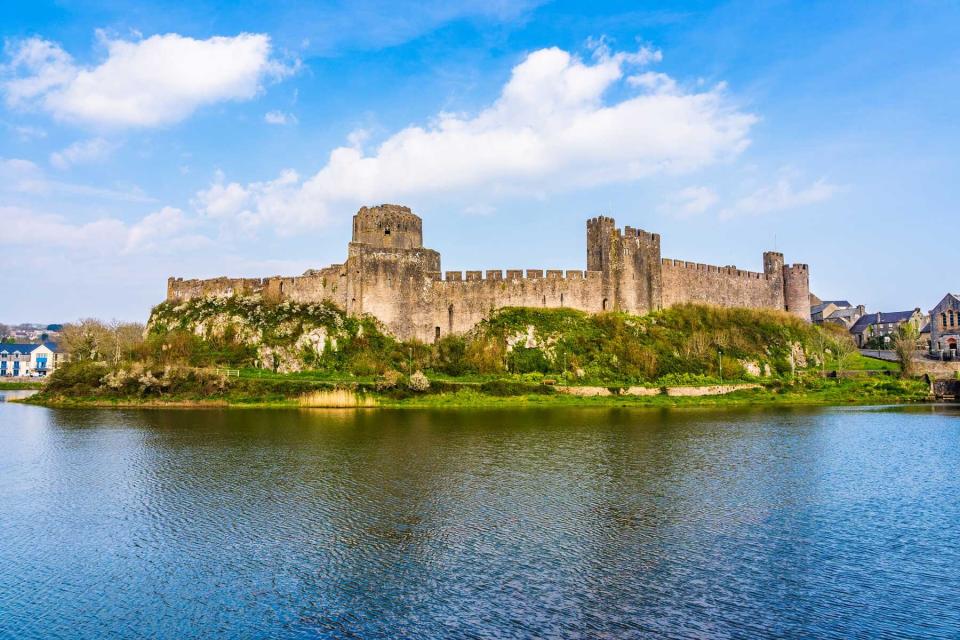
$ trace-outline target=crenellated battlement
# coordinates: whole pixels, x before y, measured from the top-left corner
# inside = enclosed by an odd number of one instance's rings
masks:
[[[805,264],[785,265],[782,252],[764,252],[762,273],[724,266],[661,258],[661,235],[631,226],[617,227],[614,217],[599,215],[586,220],[586,270],[537,269],[441,270],[440,253],[422,246],[422,220],[406,206],[388,204],[361,208],[353,218],[353,233],[344,263],[306,271],[303,275],[256,278],[168,279],[167,299],[182,300],[204,296],[261,295],[268,301],[291,300],[301,302],[332,301],[352,314],[373,314],[397,337],[431,342],[447,334],[467,331],[499,307],[512,306],[579,309],[590,313],[615,310],[641,314],[677,304],[695,302],[730,307],[784,309],[801,316],[809,316],[809,267]]]
[[[662,266],[670,268],[676,268],[709,273],[722,274],[733,277],[756,280],[765,280],[769,279],[767,274],[763,273],[748,271],[739,269],[735,266],[725,266],[723,267],[712,265],[666,258],[661,260]]]
[[[424,277],[433,282],[464,284],[469,283],[483,283],[492,282],[499,283],[517,281],[544,281],[542,282],[597,280],[602,279],[602,273],[597,271],[569,270],[549,269],[551,270],[531,269],[524,270],[518,269],[509,269],[507,270],[465,271],[426,272]]]

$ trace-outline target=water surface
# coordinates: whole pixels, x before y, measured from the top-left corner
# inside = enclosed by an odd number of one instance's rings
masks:
[[[909,410],[831,409],[691,410],[561,409],[458,411],[53,410],[0,402],[0,638],[360,638],[903,637],[956,638],[960,629],[960,410],[940,407]]]

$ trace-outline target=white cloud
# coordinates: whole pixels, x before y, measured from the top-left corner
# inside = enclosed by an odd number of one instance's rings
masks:
[[[117,148],[116,144],[99,137],[73,143],[61,151],[55,152],[50,155],[50,164],[59,169],[67,169],[73,165],[99,161],[104,159]]]
[[[46,138],[47,132],[43,129],[38,127],[27,125],[7,125],[17,136],[19,140],[26,142]]]
[[[286,67],[272,58],[268,35],[244,33],[234,37],[216,37],[200,40],[174,34],[156,35],[143,40],[130,41],[99,36],[108,53],[106,59],[95,67],[80,66],[58,44],[37,38],[31,38],[8,47],[10,60],[3,70],[6,78],[0,86],[10,106],[25,108],[36,106],[63,120],[102,126],[127,127],[151,127],[178,122],[203,106],[229,100],[246,100],[254,97],[267,79],[284,77],[297,67]]]
[[[84,198],[98,198],[134,202],[154,202],[154,200],[137,187],[113,188],[95,187],[50,179],[38,165],[27,160],[13,158],[9,159],[0,158],[0,194],[19,194],[43,197],[58,195],[63,196],[80,196]]]
[[[170,247],[182,248],[185,243],[194,246],[205,241],[203,236],[182,234],[193,225],[180,209],[165,207],[146,216],[133,224],[114,218],[107,217],[84,223],[73,223],[58,215],[38,213],[28,208],[12,206],[0,206],[0,224],[6,231],[9,245],[15,245],[55,247],[70,250],[72,256],[91,255],[112,256],[124,254],[152,252]]]
[[[662,213],[683,219],[702,214],[718,202],[718,196],[713,190],[707,187],[687,187],[669,196],[659,209]]]
[[[266,123],[274,125],[286,126],[287,125],[294,125],[298,123],[298,120],[294,114],[282,112],[276,109],[265,114],[264,119]]]
[[[773,184],[764,186],[739,199],[730,207],[723,210],[720,216],[723,220],[744,216],[755,216],[803,207],[828,200],[836,194],[839,187],[828,182],[822,178],[803,188],[796,187],[790,176],[782,176]]]
[[[386,139],[368,156],[353,135],[347,145],[333,150],[325,167],[305,181],[293,170],[284,171],[278,180],[248,184],[225,183],[221,175],[209,189],[198,193],[197,205],[211,216],[236,217],[249,228],[266,222],[292,232],[290,225],[316,225],[324,222],[331,206],[402,200],[412,195],[482,190],[486,195],[510,192],[538,193],[633,180],[660,173],[686,173],[736,155],[749,144],[748,133],[756,118],[733,107],[721,86],[697,92],[683,92],[675,82],[624,82],[624,69],[659,60],[659,53],[646,49],[631,53],[612,53],[600,44],[591,64],[555,47],[532,52],[516,67],[497,100],[474,116],[441,112],[430,125],[406,127]],[[618,85],[634,89],[620,100],[605,100],[605,96]]]

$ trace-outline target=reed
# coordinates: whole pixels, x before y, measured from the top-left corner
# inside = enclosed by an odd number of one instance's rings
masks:
[[[341,408],[374,407],[378,405],[375,397],[363,394],[359,394],[351,390],[339,389],[321,390],[310,392],[299,397],[298,403],[300,407],[319,408]]]

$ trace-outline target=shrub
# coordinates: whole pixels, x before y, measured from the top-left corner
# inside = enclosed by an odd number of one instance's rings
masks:
[[[74,395],[87,395],[94,392],[100,385],[102,379],[108,372],[107,366],[101,362],[83,361],[67,362],[56,369],[50,376],[43,391],[55,394],[68,392]]]
[[[418,370],[411,376],[408,382],[408,386],[412,391],[419,392],[426,392],[430,387],[430,381],[423,372]]]
[[[447,335],[440,339],[435,345],[434,369],[452,376],[460,376],[475,370],[467,355],[467,339],[461,335]]]
[[[403,376],[400,372],[391,369],[384,372],[384,374],[376,381],[376,391],[383,391],[396,388],[403,380]]]
[[[516,345],[508,355],[509,369],[514,372],[521,373],[530,373],[534,372],[547,373],[551,371],[552,367],[551,363],[541,349],[524,347]]]
[[[552,394],[556,391],[551,387],[540,384],[530,384],[526,383],[501,380],[487,381],[480,385],[480,390],[487,395],[504,397],[533,394]]]

